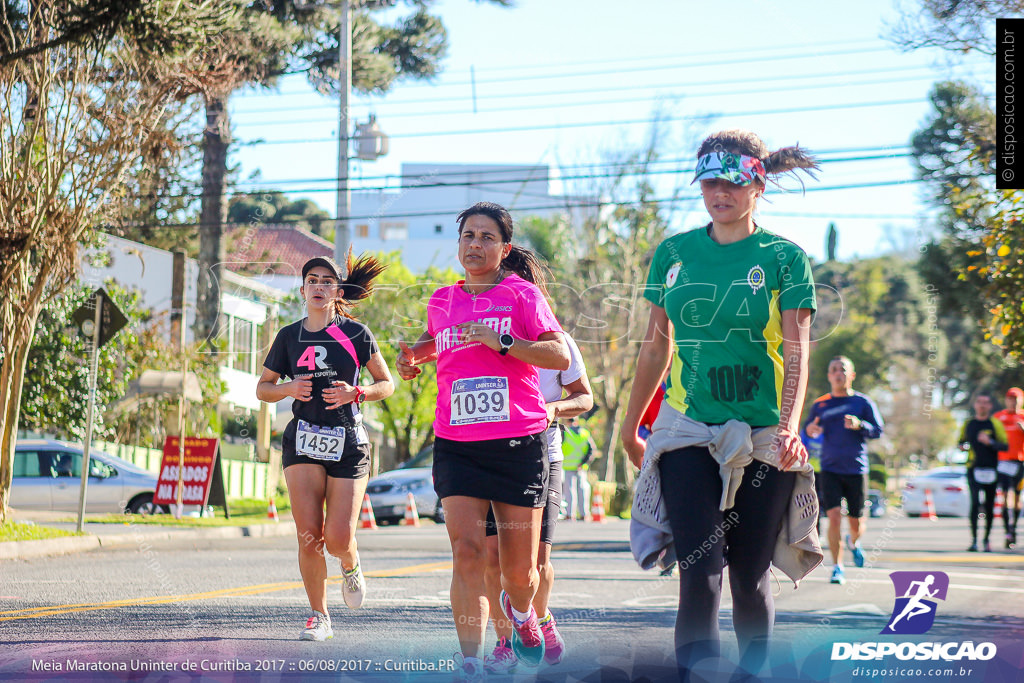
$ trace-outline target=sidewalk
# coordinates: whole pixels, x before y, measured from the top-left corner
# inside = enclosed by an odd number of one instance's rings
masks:
[[[282,515],[280,523],[269,523],[252,525],[194,528],[148,524],[133,524],[129,521],[122,524],[89,522],[89,518],[96,516],[86,514],[83,526],[84,536],[72,536],[49,539],[22,541],[0,542],[0,560],[25,559],[87,551],[102,548],[128,547],[174,539],[190,540],[197,539],[284,536],[295,534],[295,524],[288,515]],[[11,508],[11,517],[14,521],[39,525],[74,532],[77,528],[77,521],[66,521],[71,515],[65,512],[33,511],[19,511]]]

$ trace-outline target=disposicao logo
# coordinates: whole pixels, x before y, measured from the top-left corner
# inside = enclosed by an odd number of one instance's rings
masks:
[[[934,624],[938,600],[945,600],[949,587],[949,576],[942,571],[897,571],[890,574],[896,596],[892,614],[880,635],[917,635],[927,633]],[[996,644],[989,642],[906,642],[891,641],[887,642],[833,642],[831,657],[832,661],[845,660],[879,660],[892,656],[900,660],[937,661],[988,661],[997,655]]]
[[[949,584],[949,576],[942,571],[896,571],[889,575],[894,585],[896,597],[892,614],[888,623],[880,633],[885,634],[915,635],[927,633],[934,624],[937,606],[936,600],[946,600]]]

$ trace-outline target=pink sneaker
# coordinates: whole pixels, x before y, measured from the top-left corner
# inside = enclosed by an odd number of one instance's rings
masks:
[[[557,628],[555,620],[549,612],[546,618],[538,622],[539,627],[543,635],[545,643],[544,662],[550,665],[558,664],[564,656],[566,649],[565,643]]]
[[[536,613],[531,605],[528,618],[525,622],[521,622],[515,618],[510,600],[506,593],[501,591],[500,602],[503,612],[513,625],[513,636],[512,640],[513,652],[524,665],[531,668],[539,666],[544,656],[545,641],[539,627]]]
[[[494,649],[492,654],[486,657],[484,667],[487,673],[501,675],[511,673],[516,667],[518,663],[518,659],[513,651],[511,641],[507,638],[501,637]]]

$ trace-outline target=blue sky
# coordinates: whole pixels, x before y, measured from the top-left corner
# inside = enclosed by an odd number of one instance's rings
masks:
[[[353,115],[363,121],[372,111],[390,137],[390,155],[375,162],[353,162],[354,188],[398,186],[401,162],[419,162],[575,165],[594,164],[587,173],[599,174],[609,151],[639,148],[651,133],[650,120],[659,114],[666,119],[658,181],[666,196],[692,166],[696,140],[715,130],[740,126],[757,132],[771,149],[799,142],[826,159],[818,181],[807,182],[807,194],[771,192],[760,210],[759,223],[799,243],[813,257],[823,259],[826,227],[833,220],[840,231],[839,258],[870,255],[919,242],[926,208],[923,187],[915,182],[906,144],[929,114],[928,92],[935,81],[951,77],[970,78],[990,91],[996,67],[980,57],[954,62],[934,49],[902,53],[883,37],[897,18],[895,0],[868,0],[856,3],[766,2],[701,3],[661,0],[636,5],[589,0],[521,0],[511,10],[462,0],[444,0],[434,5],[449,30],[450,50],[441,76],[431,83],[404,82],[380,98],[355,97]],[[261,142],[237,148],[232,158],[244,177],[258,170],[263,183],[245,189],[282,189],[314,200],[334,215],[337,166],[337,101],[315,94],[299,76],[284,78],[276,89],[241,93],[231,100],[236,139]],[[675,227],[690,228],[708,220],[700,201],[681,203]],[[697,197],[694,188],[682,196]]]

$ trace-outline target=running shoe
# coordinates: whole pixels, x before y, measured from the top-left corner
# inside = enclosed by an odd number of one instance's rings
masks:
[[[543,619],[538,621],[538,625],[544,638],[545,647],[544,654],[544,663],[551,665],[555,665],[561,662],[564,656],[566,649],[565,643],[557,628],[555,620],[550,613]]]
[[[855,543],[851,543],[851,537],[848,533],[845,538],[846,546],[851,551],[854,562],[857,567],[863,567],[865,562],[865,557],[859,540]]]
[[[323,641],[333,638],[333,631],[331,625],[330,617],[318,611],[314,611],[313,616],[307,620],[306,625],[299,639],[306,641]]]
[[[361,607],[365,598],[366,586],[357,555],[355,566],[350,570],[345,570],[342,565],[343,577],[342,589],[344,600],[348,607],[352,609],[357,609]]]
[[[515,618],[510,600],[506,592],[502,591],[500,597],[500,602],[503,612],[513,624],[513,635],[512,639],[513,651],[517,657],[524,665],[532,668],[539,666],[543,658],[545,643],[539,627],[536,613],[531,604],[529,616],[524,623]]]
[[[984,552],[991,553],[992,549],[989,541],[985,539],[984,544]]]
[[[839,565],[835,565],[831,574],[830,583],[834,584],[843,585],[846,581],[844,573],[843,567]]]
[[[486,656],[484,667],[488,674],[502,675],[512,673],[518,664],[518,660],[512,648],[512,643],[507,637],[500,638],[491,655]]]
[[[486,674],[483,666],[476,660],[472,662],[467,661],[462,653],[458,651],[453,658],[456,664],[455,674],[453,680],[458,682],[473,683],[479,683],[485,680]]]
[[[973,541],[972,543],[967,550],[969,552],[978,552],[978,546],[977,541]]]

